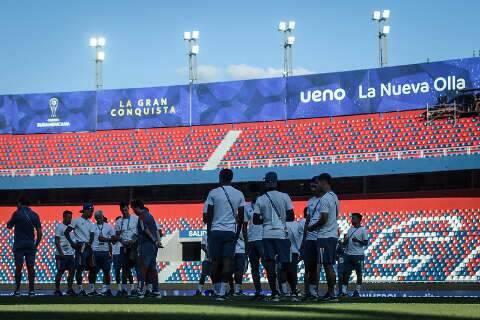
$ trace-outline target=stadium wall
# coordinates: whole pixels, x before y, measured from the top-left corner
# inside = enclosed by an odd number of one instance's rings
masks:
[[[236,182],[260,181],[266,172],[273,170],[277,171],[281,180],[294,180],[307,179],[320,172],[329,172],[334,178],[371,176],[413,173],[422,173],[446,171],[471,170],[480,168],[480,155],[459,155],[431,158],[375,161],[369,162],[357,162],[333,164],[310,165],[285,167],[244,168],[234,169]],[[71,188],[106,187],[135,186],[169,185],[200,184],[216,183],[218,179],[218,170],[208,171],[194,170],[196,171],[178,171],[155,173],[105,174],[101,175],[43,176],[0,177],[0,190],[7,190]]]

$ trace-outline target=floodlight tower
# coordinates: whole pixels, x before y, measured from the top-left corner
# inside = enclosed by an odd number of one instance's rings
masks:
[[[197,55],[199,51],[198,38],[199,40],[199,31],[186,31],[188,32],[184,32],[184,41],[188,41],[189,47],[188,55],[189,59],[189,83],[192,84],[196,81],[197,81]]]
[[[194,82],[196,82],[198,78],[197,75],[197,55],[199,52],[199,47],[198,43],[199,35],[199,30],[195,30],[190,32],[191,31],[184,32],[183,36],[184,40],[188,42],[189,47],[188,54],[189,60],[188,58],[189,70],[189,120],[190,128],[192,125],[192,91]]]
[[[89,41],[89,46],[95,48],[95,86],[97,91],[102,89],[103,87],[103,83],[102,64],[105,59],[105,53],[103,48],[104,48],[106,43],[106,39],[103,37],[92,37]]]
[[[379,49],[379,66],[382,67],[387,65],[387,36],[390,32],[390,26],[385,24],[386,20],[390,18],[390,10],[386,10],[380,11],[375,10],[372,16],[372,20],[378,22],[379,29],[378,33]]]
[[[293,75],[292,49],[292,47],[295,41],[295,37],[292,34],[296,26],[296,21],[291,21],[287,22],[281,21],[278,26],[278,30],[284,34],[284,41],[283,45],[284,49],[284,67],[283,76],[286,77]]]

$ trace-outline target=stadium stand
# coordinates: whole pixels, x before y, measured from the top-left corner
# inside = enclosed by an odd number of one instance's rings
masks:
[[[480,206],[477,198],[411,198],[409,199],[387,199],[345,200],[341,201],[340,227],[342,235],[347,231],[349,224],[348,214],[354,211],[361,212],[364,216],[364,222],[370,234],[370,243],[366,252],[367,257],[364,278],[368,282],[479,282],[480,275]],[[197,230],[203,228],[200,215],[202,204],[176,205],[159,205],[149,205],[164,233],[169,237],[177,237],[180,230]],[[39,282],[48,283],[53,282],[55,268],[53,231],[56,224],[55,217],[64,207],[39,207],[35,208],[42,218],[46,237],[38,253],[37,273]],[[158,261],[160,275],[171,264],[177,263],[178,267],[162,277],[168,283],[196,283],[200,275],[200,261]],[[0,283],[13,283],[13,258],[11,253],[12,235],[6,228],[0,228],[0,242],[7,244],[0,247]],[[12,207],[0,207],[0,222],[3,226],[13,209]],[[118,207],[111,206],[98,206],[112,218]],[[294,201],[298,215],[306,201]],[[303,263],[299,265],[300,281],[303,281]],[[251,281],[250,273],[246,272],[245,279]],[[320,280],[324,280],[323,273]]]
[[[174,170],[200,170],[231,129],[240,130],[240,134],[217,167],[245,167],[284,166],[383,160],[432,157],[480,153],[480,122],[478,117],[451,119],[441,119],[427,125],[421,115],[423,110],[393,113],[296,120],[285,122],[244,123],[232,126],[225,125],[188,128],[184,127],[102,131],[95,132],[29,135],[0,135],[0,176],[102,174],[169,171]]]

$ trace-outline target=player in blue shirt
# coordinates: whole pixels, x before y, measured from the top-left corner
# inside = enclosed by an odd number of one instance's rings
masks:
[[[38,246],[42,238],[42,232],[41,223],[38,214],[33,211],[29,206],[28,200],[20,199],[17,205],[17,209],[12,215],[7,224],[7,229],[14,229],[14,240],[13,249],[15,264],[15,287],[14,296],[20,296],[20,290],[22,271],[24,260],[26,264],[29,284],[29,296],[35,295],[35,271],[34,267],[35,263],[35,257]]]
[[[146,296],[161,298],[158,292],[158,274],[156,266],[156,259],[158,248],[163,248],[159,238],[158,229],[154,218],[150,213],[141,200],[133,200],[131,203],[131,207],[139,219],[138,222],[138,258],[139,272],[138,276],[139,284],[140,285],[138,298],[143,298]],[[148,286],[148,293],[147,290],[147,284]]]

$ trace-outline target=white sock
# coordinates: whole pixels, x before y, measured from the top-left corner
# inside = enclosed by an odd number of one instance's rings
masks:
[[[147,284],[147,290],[151,292],[152,292],[153,288],[153,285],[151,284]]]
[[[288,282],[285,282],[281,284],[282,293],[284,294],[288,294],[289,290],[287,283]]]
[[[361,290],[361,285],[356,284],[358,285],[356,285],[356,289],[359,293]]]
[[[347,285],[342,285],[341,290],[342,293],[346,293],[347,291]]]
[[[241,284],[235,284],[235,290],[234,288],[235,293],[239,293],[241,290]]]
[[[221,282],[220,285],[220,290],[219,294],[220,296],[224,296],[226,295],[226,291],[228,284],[223,282]]]
[[[197,290],[200,292],[204,291],[203,290],[203,285],[199,284],[198,285]]]
[[[83,288],[83,286],[81,283],[79,286],[79,290],[81,291],[85,290]]]
[[[317,296],[316,287],[316,285],[309,285],[309,289],[310,295],[315,296]]]

